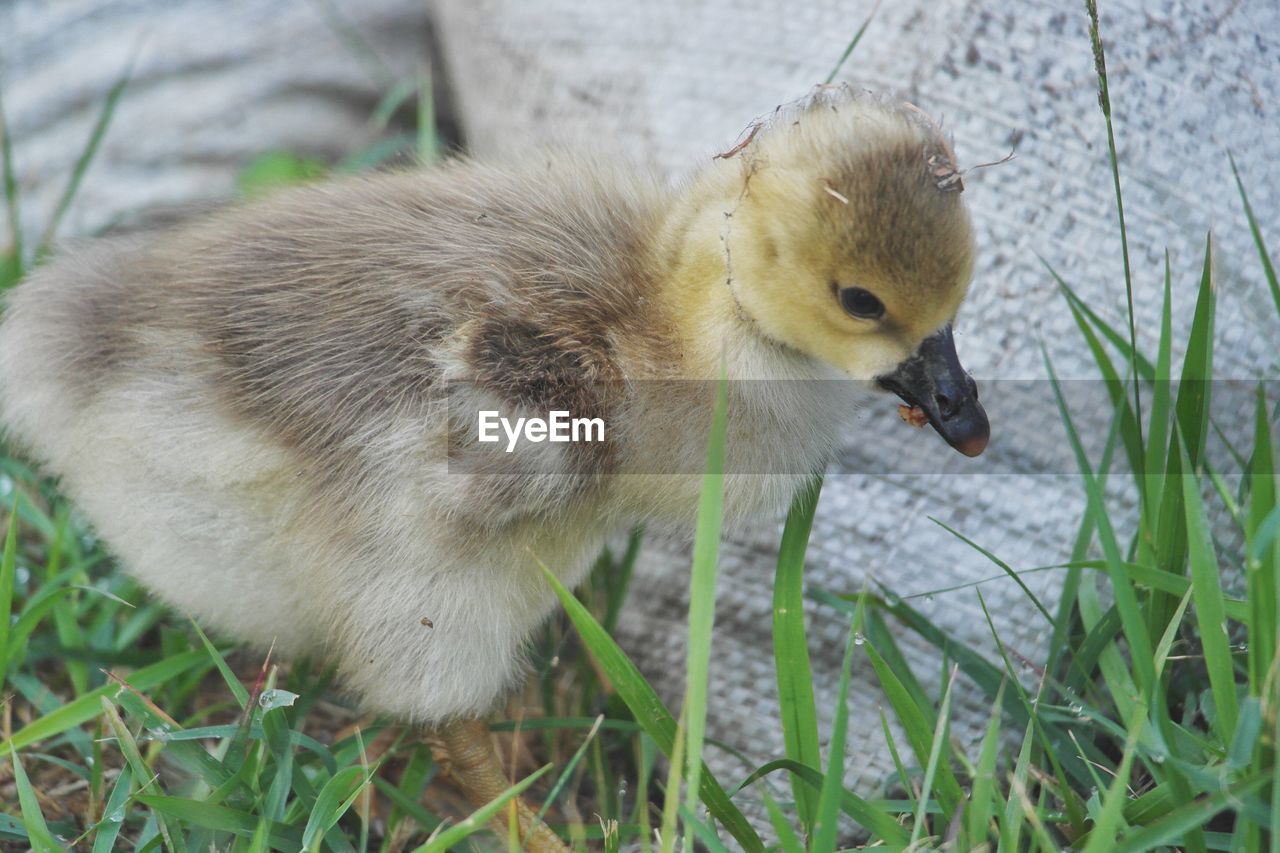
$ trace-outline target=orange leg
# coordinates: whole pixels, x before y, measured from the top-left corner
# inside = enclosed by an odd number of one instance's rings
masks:
[[[486,723],[478,719],[457,721],[442,726],[435,731],[435,738],[443,746],[447,756],[450,775],[474,806],[479,807],[493,800],[510,787],[510,783],[503,773],[494,751]],[[568,849],[546,825],[536,820],[536,812],[519,797],[514,802],[517,813],[520,835],[529,853],[568,853]],[[508,811],[502,810],[493,822],[493,828],[502,839],[508,835]]]

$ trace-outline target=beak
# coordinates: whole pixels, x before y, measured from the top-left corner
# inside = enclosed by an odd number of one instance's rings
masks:
[[[978,401],[977,384],[960,364],[955,348],[951,325],[949,324],[922,342],[918,350],[891,373],[877,378],[877,383],[882,387],[897,394],[905,403],[923,410],[929,422],[943,439],[955,449],[969,457],[979,456],[987,446],[990,434],[989,422],[984,409]]]

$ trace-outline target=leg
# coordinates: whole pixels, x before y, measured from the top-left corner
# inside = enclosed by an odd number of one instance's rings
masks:
[[[482,720],[473,719],[452,722],[436,729],[435,738],[443,747],[450,765],[449,772],[471,803],[477,807],[492,801],[510,786],[499,765],[491,743],[487,725]],[[536,820],[536,812],[519,797],[513,801],[517,810],[520,835],[529,853],[567,853],[567,848],[546,825]],[[508,831],[507,811],[503,810],[493,821],[493,827],[501,838],[506,838]]]

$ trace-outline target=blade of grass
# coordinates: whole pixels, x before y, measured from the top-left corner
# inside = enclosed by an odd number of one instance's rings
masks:
[[[1207,235],[1199,290],[1188,341],[1176,404],[1176,415],[1192,466],[1198,468],[1204,453],[1208,432],[1210,382],[1213,377],[1213,345],[1216,308],[1216,297],[1213,276],[1213,252],[1212,235]]]
[[[270,823],[265,819],[260,819],[257,827],[248,844],[248,853],[267,853],[270,849],[269,843]]]
[[[1180,601],[1175,613],[1156,648],[1155,655],[1155,664],[1157,676],[1162,674],[1185,613],[1192,599],[1193,590],[1189,588]]]
[[[248,692],[231,670],[224,657],[216,648],[193,618],[190,623],[200,639],[212,662],[219,672],[241,708],[243,709],[247,706],[250,697]]]
[[[402,158],[406,161],[410,160],[416,143],[416,133],[404,132],[381,138],[366,147],[356,151],[332,166],[331,173],[340,175],[355,174],[371,171],[396,158]]]
[[[762,790],[762,797],[772,825],[783,853],[805,853],[803,843],[793,827],[788,822],[774,798],[766,790]]]
[[[1190,830],[1205,824],[1218,813],[1238,802],[1244,797],[1262,788],[1268,782],[1269,774],[1262,773],[1237,783],[1212,795],[1191,801],[1185,806],[1146,826],[1129,833],[1120,839],[1122,846],[1115,849],[1134,850],[1149,850],[1177,844],[1179,839]]]
[[[155,813],[149,813],[146,820],[141,829],[135,842],[135,853],[150,853],[154,851],[162,850],[162,839],[159,832]]]
[[[1271,770],[1271,817],[1268,827],[1273,841],[1280,837],[1280,761],[1273,760]],[[1280,744],[1280,714],[1273,713],[1273,721],[1271,734],[1272,738],[1273,750]],[[1276,672],[1273,668],[1272,675]]]
[[[602,713],[596,719],[594,724],[583,741],[567,764],[545,799],[536,816],[537,821],[542,821],[557,798],[569,781],[577,767],[586,753],[587,749],[599,731],[605,718]]]
[[[1246,216],[1263,268],[1278,314],[1280,314],[1280,281],[1264,241],[1263,236],[1247,196],[1245,188],[1233,156],[1228,152],[1229,159],[1233,174],[1239,191]]]
[[[158,783],[153,772],[144,759],[133,735],[128,729],[113,703],[104,696],[99,700],[104,713],[104,718],[115,739],[117,747],[125,759],[134,776],[140,780],[143,787]]]
[[[710,853],[730,853],[709,822],[700,820],[681,805],[678,809],[680,820],[688,829],[687,838],[697,842],[696,848],[694,844],[687,844],[683,849],[705,849]]]
[[[1001,694],[1001,689],[1009,679],[1009,675],[993,664],[982,654],[942,631],[901,599],[879,606],[888,610],[904,625],[959,664],[961,670],[991,698],[1003,695],[1003,709],[1017,726],[1030,728],[1034,731],[1041,731],[1048,742],[1062,742],[1065,738],[1059,727],[1039,717],[1033,717],[1034,710],[1030,701],[1015,681],[1013,695]],[[845,612],[850,612],[852,606],[849,601],[820,590],[814,590],[814,597]],[[898,676],[898,668],[882,653],[879,639],[872,638],[871,643],[894,674]],[[1087,780],[1075,761],[1067,765],[1077,779]],[[932,709],[927,706],[920,706],[922,712],[927,713]],[[1101,760],[1100,754],[1090,755],[1091,760]],[[1005,664],[1007,669],[1013,669],[1007,658]],[[931,727],[935,724],[929,719],[925,724]],[[902,675],[901,679],[905,684],[908,676]]]
[[[36,249],[37,262],[48,254],[61,222],[78,192],[84,176],[96,155],[117,108],[119,101],[130,81],[132,73],[132,63],[110,88],[86,144],[74,166],[67,184],[60,196]]]
[[[653,689],[613,639],[599,624],[591,614],[545,565],[538,563],[586,646],[611,681],[615,690],[662,752],[670,758],[674,743],[676,724],[674,718]],[[745,850],[763,852],[763,844],[742,813],[730,800],[712,774],[704,766],[702,770],[700,787],[703,802]]]
[[[686,738],[685,731],[685,717],[683,711],[677,723],[672,752],[670,756],[667,776],[664,791],[660,837],[660,853],[672,853],[675,849],[678,837],[677,831],[680,795]]]
[[[1149,430],[1145,454],[1146,481],[1143,485],[1143,495],[1145,502],[1145,515],[1144,544],[1153,552],[1155,545],[1146,540],[1154,535],[1160,496],[1163,491],[1162,461],[1168,452],[1169,416],[1172,404],[1172,313],[1171,308],[1172,278],[1169,254],[1166,249],[1164,260],[1164,290],[1162,306],[1160,337],[1154,376]]]
[[[637,525],[630,532],[624,554],[611,576],[612,584],[602,624],[611,635],[616,628],[639,554],[644,535],[644,525]]]
[[[909,836],[891,815],[877,808],[873,803],[858,796],[847,789],[843,789],[841,799],[841,811],[873,835],[873,840],[879,839],[889,845],[900,847],[905,846]],[[820,794],[825,776],[815,768],[787,759],[775,759],[757,768],[735,788],[735,792],[744,789],[756,781],[774,772],[785,771],[808,786],[816,794]]]
[[[1210,381],[1212,377],[1212,339],[1214,327],[1215,299],[1212,277],[1212,242],[1207,240],[1202,275],[1174,408],[1174,419],[1187,449],[1186,458],[1193,468],[1184,469],[1184,459],[1177,442],[1170,441],[1165,467],[1164,488],[1154,532],[1157,564],[1173,572],[1184,574],[1187,557],[1187,539],[1182,476],[1196,474],[1202,460],[1208,431]],[[1170,595],[1154,596],[1150,606],[1150,621],[1153,626],[1162,626],[1175,603]]]
[[[321,789],[313,806],[301,838],[301,846],[305,851],[318,849],[321,840],[325,834],[349,808],[369,780],[369,776],[361,766],[349,766],[339,771],[328,779]]]
[[[1138,445],[1142,446],[1142,409],[1137,361],[1136,322],[1133,294],[1133,281],[1116,145],[1104,48],[1102,42],[1096,0],[1086,0],[1086,7],[1090,22],[1089,32],[1094,54],[1095,68],[1099,86],[1099,103],[1105,119],[1108,147],[1121,243],[1129,330],[1130,360],[1132,367],[1132,385]]]
[[[1232,743],[1238,715],[1235,679],[1222,594],[1222,582],[1211,534],[1199,491],[1199,479],[1187,473],[1182,479],[1193,595],[1205,663],[1216,708],[1214,724],[1224,744]],[[1178,431],[1175,435],[1181,453],[1184,470],[1191,470],[1191,463]]]
[[[262,713],[261,720],[263,737],[275,760],[275,769],[262,806],[262,816],[271,821],[284,821],[286,802],[295,785],[295,769],[294,752],[289,741],[290,731],[284,709],[273,709]],[[307,783],[305,793],[312,793]]]
[[[299,849],[302,845],[302,838],[296,828],[259,818],[252,813],[177,796],[140,795],[134,798],[137,803],[190,825],[251,838],[257,833],[260,825],[266,824],[269,842],[277,848]]]
[[[685,701],[686,739],[686,771],[687,789],[685,807],[690,814],[697,815],[709,682],[709,665],[714,617],[719,545],[723,518],[724,475],[728,382],[723,372],[717,384],[704,474],[702,480],[693,547],[689,600]]]
[[[1107,561],[1117,609],[1120,614],[1125,637],[1130,647],[1137,684],[1143,696],[1148,695],[1154,680],[1153,660],[1150,636],[1131,581],[1125,575],[1122,567],[1123,559],[1107,513],[1098,481],[1093,472],[1065,402],[1059,382],[1046,352],[1044,362],[1051,381],[1061,418],[1067,433],[1087,494],[1087,511],[1094,519],[1095,527]]]
[[[786,756],[802,765],[819,766],[821,762],[816,707],[805,623],[803,577],[805,555],[822,484],[821,478],[815,478],[807,487],[798,492],[788,513],[781,540],[775,576],[773,602],[773,642],[778,694]],[[806,833],[811,833],[816,815],[817,798],[799,779],[792,779],[792,789],[797,811]]]
[[[898,780],[905,794],[912,813],[915,811],[916,801],[910,775],[905,767],[888,719],[883,707],[878,707],[878,713],[882,734],[896,772]]]
[[[242,168],[236,178],[237,187],[242,195],[249,198],[260,197],[282,188],[299,185],[319,179],[329,171],[327,164],[320,159],[283,151],[268,151],[256,157]]]
[[[418,80],[417,150],[418,160],[422,165],[432,163],[439,157],[433,83],[432,75],[429,68],[425,68]]]
[[[1176,597],[1180,596],[1190,588],[1190,580],[1186,577],[1138,563],[1124,562],[1120,565],[1123,571],[1135,584],[1166,592]],[[1020,576],[1052,570],[1070,570],[1087,569],[1091,571],[1105,573],[1108,568],[1106,560],[1073,560],[1065,563],[1029,568],[1016,573]],[[902,596],[903,600],[911,600],[978,587],[994,580],[1004,579],[1007,575],[1001,574],[923,593]],[[1223,598],[1229,617],[1243,622],[1248,621],[1249,603],[1246,599]],[[815,592],[813,597],[818,597],[819,593]],[[888,608],[893,611],[893,604]]]
[[[29,838],[21,820],[5,813],[0,813],[0,839],[6,841],[21,842],[29,844]]]
[[[16,574],[17,520],[17,508],[19,499],[15,498],[14,506],[9,516],[3,551],[3,556],[0,560],[0,618],[0,662],[8,662],[10,652],[9,643],[12,624],[10,617]],[[5,671],[0,672],[0,676],[7,675],[7,666]]]
[[[1093,578],[1083,578],[1081,572],[1072,568],[1064,580],[1049,648],[1046,672],[1053,674],[1061,672],[1066,685],[1070,685],[1079,676],[1083,685],[1093,685],[1091,663],[1085,664],[1077,653],[1071,653],[1070,633],[1079,621],[1091,632],[1097,629],[1104,615]],[[1105,681],[1113,695],[1125,700],[1136,692],[1119,656],[1118,650],[1109,644],[1098,653],[1102,656]],[[1113,416],[1099,462],[1099,486],[1104,489],[1116,448],[1120,445],[1121,417]],[[1094,516],[1086,512],[1081,519],[1071,551],[1072,562],[1083,559],[1090,549],[1096,526]],[[1080,765],[1073,761],[1068,766],[1078,778]],[[1067,286],[1058,279],[1069,299],[1075,299]],[[1098,326],[1104,333],[1109,330],[1104,326]],[[1088,311],[1088,307],[1081,305],[1083,311]]]
[[[1253,696],[1246,696],[1240,703],[1236,726],[1228,752],[1226,765],[1228,769],[1235,771],[1244,770],[1254,758],[1255,749],[1259,742],[1263,723],[1261,705],[1258,698]]]
[[[474,812],[462,822],[443,831],[417,849],[414,853],[444,853],[460,841],[481,830],[511,801],[520,795],[536,781],[552,769],[553,765],[547,764],[509,788],[492,801]]]
[[[882,608],[876,607],[867,612],[862,622],[862,631],[866,640],[873,644],[877,652],[897,676],[915,703],[928,717],[929,724],[933,725],[932,700],[920,683],[903,653],[895,635],[880,612]],[[810,594],[816,600],[830,603],[827,592],[815,588]],[[861,598],[860,594],[851,597],[852,607],[842,608],[852,613]],[[885,600],[902,602],[901,598],[885,590]],[[869,597],[867,601],[875,601]]]
[[[944,745],[948,743],[949,714],[953,687],[959,667],[953,664],[950,676],[942,698],[932,738],[932,746],[926,767],[911,837],[910,846],[914,846],[921,840],[926,824],[926,809],[940,760],[945,750]],[[944,820],[949,815],[943,814]]]
[[[848,694],[853,656],[862,614],[865,610],[865,599],[860,603],[851,621],[843,659],[829,746],[827,766],[819,794],[815,824],[811,840],[811,851],[835,850],[838,832],[841,795],[844,790],[844,762],[848,717]]]
[[[1133,717],[1130,721],[1124,751],[1114,779],[1103,800],[1103,806],[1095,825],[1088,837],[1088,842],[1084,848],[1084,853],[1117,849],[1114,840],[1124,824],[1123,807],[1128,798],[1128,787],[1133,761],[1137,753],[1138,742],[1147,723],[1145,702],[1140,702],[1135,705]]]
[[[1011,683],[1030,723],[1029,729],[1034,732],[1042,747],[1044,758],[1048,758],[1049,768],[1057,782],[1057,794],[1063,800],[1067,819],[1077,832],[1084,824],[1083,808],[1068,781],[1059,754],[1070,755],[1055,747],[1057,743],[1062,743],[1061,739],[1056,741],[1050,737],[1050,730],[1038,708],[1044,700],[1047,673],[1042,673],[1034,700],[1026,693],[1018,679],[1006,645],[999,633],[983,595],[979,590],[977,595],[985,620],[1005,668],[1007,683]],[[1041,773],[1042,781],[1048,781],[1048,775]]]
[[[1045,790],[1040,788],[1038,802],[1032,803],[1025,785],[1016,780],[1012,786],[1011,797],[1015,799],[1031,827],[1034,836],[1038,844],[1034,849],[1047,852],[1060,850],[1060,846],[1050,838],[1041,816],[1045,809]]]
[[[1127,360],[1136,361],[1139,375],[1150,382],[1156,371],[1151,362],[1140,352],[1135,352],[1124,334],[1116,329],[1084,301],[1079,296],[1045,259],[1041,257],[1040,261],[1059,286],[1065,297],[1088,318],[1093,327]]]
[[[1265,388],[1260,382],[1256,392],[1254,445],[1248,467],[1249,503],[1245,526],[1247,559],[1246,566],[1247,598],[1250,607],[1249,654],[1250,685],[1254,695],[1263,695],[1263,686],[1277,652],[1276,626],[1280,623],[1277,601],[1280,589],[1277,577],[1278,567],[1274,548],[1254,548],[1266,520],[1274,511],[1277,505],[1275,467]]]
[[[973,849],[987,842],[994,801],[997,795],[995,786],[996,778],[996,763],[998,756],[1001,725],[1001,710],[1005,686],[1003,682],[993,704],[990,720],[980,747],[979,758],[974,774],[972,788],[965,814],[968,848]]]
[[[860,41],[879,8],[880,0],[876,0],[870,12],[852,38],[824,81],[825,86],[831,84]]]
[[[312,0],[313,4],[321,11],[329,28],[342,44],[346,50],[358,63],[370,81],[383,91],[390,89],[394,84],[395,76],[381,54],[355,24],[333,0]]]
[[[101,699],[112,695],[118,688],[117,684],[109,683],[79,697],[30,723],[14,734],[8,743],[20,749],[26,746],[68,731],[92,719],[102,712]],[[206,653],[202,650],[191,650],[160,661],[130,674],[129,683],[138,690],[147,690],[171,680],[208,661]]]
[[[100,703],[107,725],[115,737],[116,745],[124,757],[133,774],[138,778],[142,789],[153,787],[163,794],[163,790],[156,774],[151,769],[143,757],[133,735],[124,723],[115,706],[108,698],[102,696]],[[159,834],[170,850],[182,849],[175,844],[174,835],[165,817],[153,811],[152,816],[156,823]]]
[[[19,195],[12,158],[12,140],[3,104],[3,99],[0,95],[0,160],[9,234],[9,245],[7,261],[10,267],[7,271],[0,270],[0,283],[7,286],[17,281],[21,274],[23,266],[23,237],[19,205]]]
[[[932,735],[934,725],[924,711],[915,704],[897,676],[886,663],[871,643],[864,643],[864,647],[882,688],[900,722],[915,755],[922,767],[926,764],[933,748]],[[964,796],[948,762],[940,765],[938,773],[938,797],[946,814],[951,814]]]
[[[391,119],[399,109],[407,103],[417,92],[419,81],[411,79],[406,79],[397,83],[385,92],[379,100],[371,114],[369,121],[370,126],[376,131],[380,132],[386,130]]]
[[[1110,357],[1077,303],[1069,300],[1068,307],[1090,350],[1104,383],[1115,414],[1117,433],[1122,442],[1133,475],[1140,492],[1144,489],[1144,451],[1137,419],[1127,393],[1128,378],[1122,378],[1114,366]]]
[[[230,776],[223,767],[200,745],[190,741],[177,740],[168,743],[165,749],[166,757],[214,789],[229,782]],[[181,732],[181,727],[152,702],[125,682],[120,681],[121,687],[114,696],[115,700],[132,718],[141,722],[144,730],[152,732],[159,741],[167,741],[172,733]]]
[[[16,751],[11,742],[9,750],[23,823],[32,849],[38,853],[49,851],[62,851],[62,846],[55,841],[48,827],[39,805],[39,801]]]
[[[374,778],[374,785],[394,803],[396,807],[415,822],[423,831],[434,832],[442,823],[441,819],[427,811],[420,802],[420,794],[411,795],[400,789],[384,778]],[[455,843],[454,848],[455,853],[470,853],[472,848],[464,841]]]
[[[1158,784],[1168,789],[1176,802],[1190,802],[1194,797],[1193,785],[1180,770],[1181,761],[1166,761],[1147,762],[1148,768]],[[1167,660],[1194,593],[1194,589],[1188,588],[1181,598],[1156,648],[1155,657],[1155,668],[1157,679],[1162,679]],[[1156,732],[1167,742],[1178,742],[1177,729],[1164,708],[1167,703],[1163,702],[1155,710]],[[1200,827],[1190,827],[1185,834],[1182,842],[1189,853],[1201,853],[1207,849],[1204,833]],[[1135,800],[1126,804],[1125,819],[1133,824],[1141,813],[1141,823],[1147,823],[1155,818],[1139,812]]]
[[[111,853],[115,848],[115,844],[124,822],[132,784],[132,774],[127,766],[121,769],[103,809],[102,818],[94,836],[93,853]]]
[[[1021,844],[1022,829],[1025,819],[1025,814],[1020,805],[1017,795],[1011,793],[1006,802],[1006,808],[1000,828],[1000,845],[997,850],[1016,851],[1024,849]],[[1011,791],[1026,790],[1030,769],[1033,740],[1033,730],[1029,726],[1025,732],[1014,770],[1009,776]]]
[[[1048,624],[1053,625],[1053,617],[1021,578],[1018,572],[994,554],[938,519],[930,515],[929,519],[988,559],[1010,577],[1042,615]]]
[[[649,791],[654,774],[658,751],[655,742],[649,737],[641,733],[631,738],[632,754],[637,770],[636,791]],[[633,823],[645,828],[640,835],[640,853],[652,853],[649,828],[653,825],[651,804],[649,796],[637,796],[633,813]]]

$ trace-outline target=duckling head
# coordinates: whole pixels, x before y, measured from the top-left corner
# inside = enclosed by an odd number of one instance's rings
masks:
[[[740,309],[765,336],[826,362],[855,379],[871,381],[922,411],[937,432],[958,451],[974,457],[986,448],[990,428],[973,379],[960,367],[950,325],[968,290],[974,263],[974,242],[969,217],[961,197],[962,181],[951,147],[936,124],[913,106],[838,88],[823,88],[797,105],[781,109],[720,167],[739,167],[739,194],[726,218],[725,244],[729,286]]]

